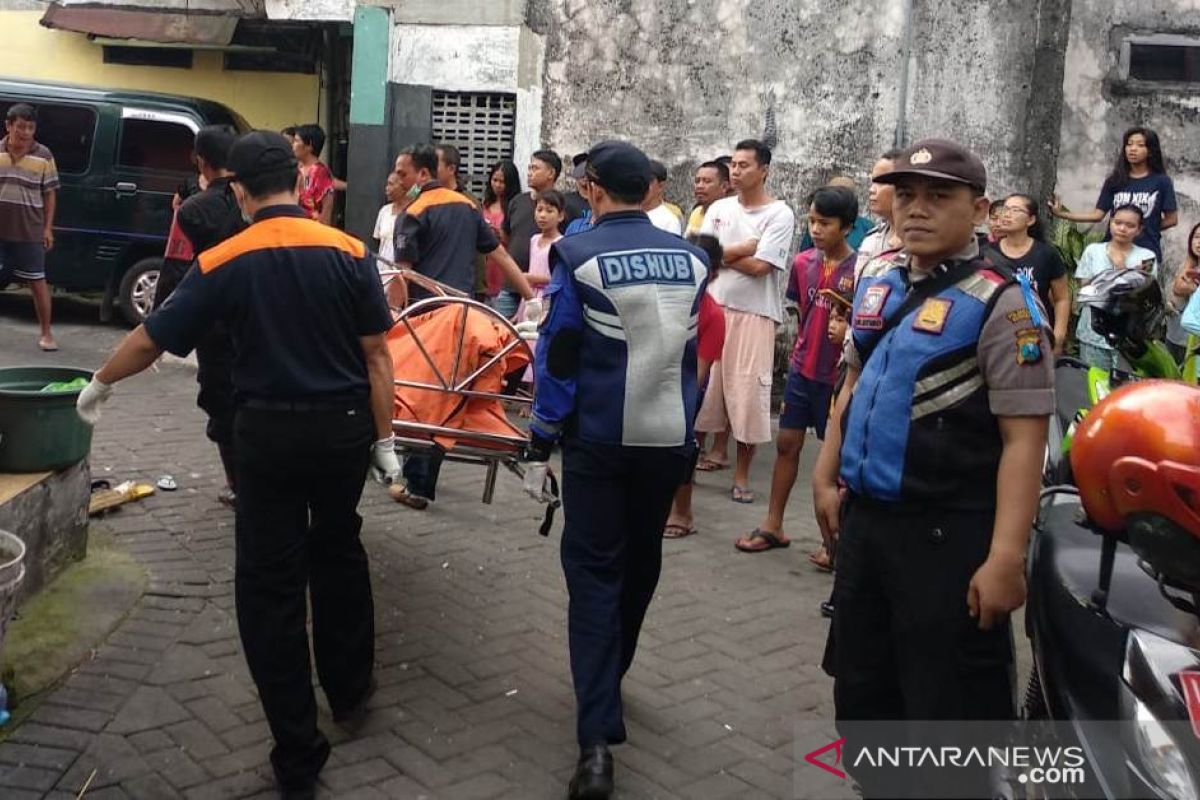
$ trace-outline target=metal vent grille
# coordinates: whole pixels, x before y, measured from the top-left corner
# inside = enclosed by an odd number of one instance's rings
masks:
[[[491,166],[499,159],[512,159],[515,133],[516,98],[514,94],[433,91],[432,136],[436,143],[453,145],[459,150],[461,158],[461,180],[478,198],[482,199]]]

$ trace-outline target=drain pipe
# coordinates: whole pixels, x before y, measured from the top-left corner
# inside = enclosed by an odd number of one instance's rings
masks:
[[[914,33],[913,28],[913,0],[904,0],[903,7],[903,40],[900,70],[900,84],[898,97],[897,120],[893,146],[899,148],[905,147],[907,135],[907,108],[910,78],[910,62],[912,54]]]

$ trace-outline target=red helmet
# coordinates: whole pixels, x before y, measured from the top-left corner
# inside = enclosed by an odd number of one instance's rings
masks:
[[[1087,517],[1097,526],[1110,532],[1128,531],[1130,542],[1140,555],[1165,574],[1200,576],[1200,457],[1200,388],[1176,381],[1140,381],[1119,388],[1091,409],[1078,427],[1071,446],[1070,461]],[[1177,563],[1185,557],[1190,564]]]

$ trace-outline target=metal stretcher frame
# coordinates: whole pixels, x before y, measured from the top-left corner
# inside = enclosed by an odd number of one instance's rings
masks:
[[[478,391],[472,388],[479,377],[513,351],[523,347],[532,364],[532,350],[513,324],[492,308],[469,297],[465,293],[410,270],[395,268],[379,272],[386,289],[393,281],[402,280],[407,285],[417,286],[434,295],[393,311],[394,325],[403,325],[436,378],[437,384],[394,378],[394,386],[433,391],[465,398],[484,398],[509,403],[532,405],[532,397],[523,393],[512,394]],[[432,437],[442,435],[454,438],[458,443],[444,453],[444,460],[486,466],[486,471],[482,501],[490,505],[493,499],[497,473],[501,465],[523,479],[520,456],[529,439],[524,436],[508,436],[396,419],[392,423],[398,450],[403,453],[431,452],[439,447]],[[465,342],[467,318],[472,310],[480,312],[507,328],[512,336],[511,341],[470,374],[459,376]],[[448,305],[459,307],[453,365],[448,374],[434,361],[410,319]],[[385,259],[379,258],[385,265],[396,267]]]

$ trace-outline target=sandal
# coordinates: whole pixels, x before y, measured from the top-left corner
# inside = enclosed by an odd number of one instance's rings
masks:
[[[789,547],[791,543],[789,539],[783,539],[771,532],[755,528],[752,532],[735,542],[735,547],[740,551],[750,553],[763,552],[774,549],[781,549]]]
[[[698,530],[694,527],[689,527],[677,524],[667,524],[664,529],[663,536],[664,539],[681,539],[690,536],[695,535]]]
[[[696,466],[696,471],[711,472],[728,469],[729,463],[712,459],[706,456],[702,456],[699,460]]]
[[[429,503],[428,499],[419,496],[408,492],[407,488],[398,484],[394,484],[388,488],[389,495],[397,502],[415,510],[425,510]]]
[[[809,554],[809,562],[821,571],[832,572],[834,568],[834,561],[824,546],[820,546],[818,549]]]
[[[38,340],[38,348],[44,352],[55,352],[59,350],[59,347],[53,337],[43,337]]]
[[[755,499],[755,493],[747,488],[734,485],[731,489],[730,495],[733,502],[743,504],[749,504],[753,503]]]

